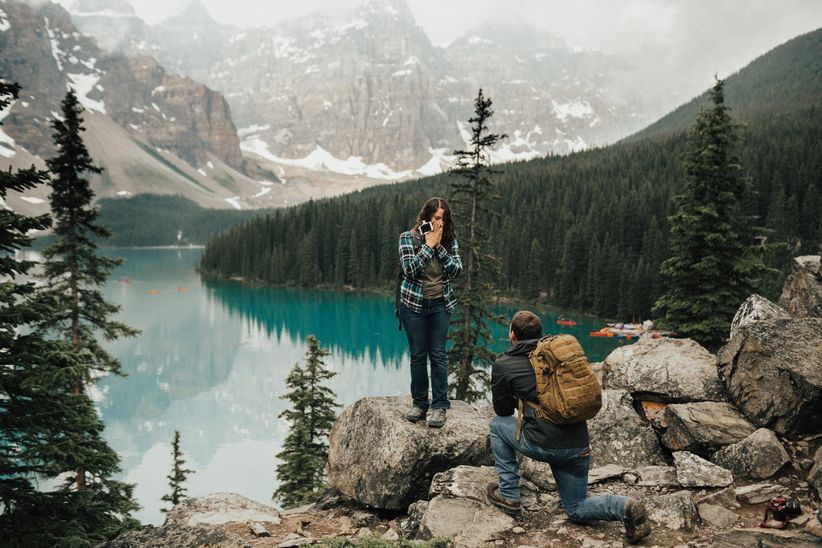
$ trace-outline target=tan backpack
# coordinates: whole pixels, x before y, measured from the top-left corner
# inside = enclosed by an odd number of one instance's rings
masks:
[[[601,387],[585,354],[578,340],[570,334],[560,334],[541,338],[536,347],[528,356],[535,374],[539,405],[528,401],[519,400],[516,438],[519,442],[523,403],[533,409],[537,417],[562,425],[577,423],[593,418],[598,412],[602,405]]]

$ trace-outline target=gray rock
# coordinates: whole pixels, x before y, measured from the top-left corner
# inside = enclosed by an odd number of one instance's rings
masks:
[[[757,430],[742,441],[726,446],[715,453],[711,458],[713,462],[728,469],[733,473],[734,477],[741,478],[765,479],[770,477],[790,461],[790,456],[772,431],[762,428]]]
[[[741,327],[733,338],[719,352],[719,367],[731,400],[755,425],[770,429],[783,436],[796,434],[822,432],[822,360],[822,318],[784,320],[765,320]]]
[[[600,467],[610,463],[628,467],[664,464],[664,459],[654,430],[641,419],[632,406],[632,399],[629,393],[623,390],[603,390],[602,395],[603,406],[595,418],[588,421],[588,425],[592,454],[592,467]]]
[[[757,294],[753,294],[740,306],[731,324],[730,334],[729,338],[733,338],[739,328],[752,323],[764,320],[775,319],[787,319],[791,317],[789,313],[781,307],[773,303],[767,299]]]
[[[741,516],[721,506],[704,503],[698,504],[698,512],[702,521],[716,528],[725,529],[732,527],[741,519]]]
[[[728,487],[718,491],[709,495],[704,496],[697,501],[701,504],[708,504],[721,506],[727,508],[737,508],[741,507],[737,501],[735,491],[733,487]]]
[[[738,501],[744,504],[751,505],[756,505],[761,504],[775,497],[783,497],[788,498],[790,491],[783,486],[776,484],[754,484],[752,485],[742,486],[734,489],[734,493]]]
[[[816,452],[814,456],[814,463],[809,472],[807,480],[811,487],[816,490],[818,496],[822,497],[822,446]]]
[[[399,540],[399,535],[393,528],[389,528],[381,537],[381,538],[391,542],[394,542]]]
[[[454,545],[469,547],[482,545],[515,525],[513,518],[490,504],[485,493],[488,483],[497,481],[497,474],[493,467],[480,467],[460,466],[435,475],[429,492],[432,497],[419,520],[419,531],[416,538],[426,539],[443,536],[452,538]],[[525,486],[521,486],[523,506],[530,499],[535,499],[534,494],[529,492]]]
[[[709,539],[709,545],[715,548],[734,548],[745,547],[768,548],[810,548],[819,546],[818,538],[800,531],[753,528],[749,529],[732,529],[718,532]]]
[[[428,502],[426,511],[420,521],[419,532],[416,538],[427,539],[443,536],[451,538],[454,546],[468,547],[483,546],[489,540],[510,529],[514,526],[513,518],[494,506],[468,498],[454,498],[438,495]]]
[[[631,471],[637,478],[636,484],[640,486],[680,486],[677,477],[677,468],[669,466],[645,466]]]
[[[733,476],[730,471],[689,452],[685,451],[673,452],[673,457],[675,462],[677,481],[684,487],[724,487],[733,483]]]
[[[214,493],[203,496],[186,499],[174,507],[167,515],[164,526],[172,524],[188,526],[205,525],[219,525],[227,523],[239,523],[256,522],[278,524],[282,521],[277,509],[262,504],[233,493]]]
[[[328,465],[330,485],[351,498],[372,507],[388,509],[404,509],[413,501],[426,497],[432,477],[437,473],[463,464],[470,465],[493,464],[492,456],[488,447],[488,422],[470,405],[461,401],[453,401],[445,426],[440,429],[428,429],[424,423],[413,424],[404,419],[403,414],[412,404],[409,396],[364,398],[347,407],[333,426],[329,438],[329,456]]]
[[[524,528],[520,527],[514,527],[512,530],[513,533],[516,534],[520,535],[525,533],[526,531]]]
[[[705,401],[725,401],[724,389],[717,373],[715,356],[703,347],[691,339],[660,338],[644,340],[632,345],[619,347],[605,359],[603,379],[605,388],[628,390],[635,399],[668,402]]]
[[[671,404],[664,410],[668,427],[661,439],[663,444],[673,451],[686,450],[704,457],[727,445],[741,441],[755,431],[754,426],[730,404],[717,402],[697,402],[682,404]]]
[[[413,503],[408,507],[408,517],[400,522],[400,528],[403,536],[407,538],[411,538],[415,537],[419,534],[420,522],[428,507],[428,500],[421,500]]]
[[[233,493],[215,493],[203,496],[187,499],[175,506],[167,515],[166,520],[161,527],[149,527],[125,533],[102,545],[108,548],[130,548],[136,546],[213,546],[218,548],[244,546],[248,543],[240,536],[222,526],[227,524],[255,522],[262,524],[277,524],[281,522],[280,514],[275,508],[258,503]]]
[[[678,530],[693,531],[700,520],[690,492],[683,490],[670,494],[654,496],[646,498],[646,506],[650,520],[670,530]]]
[[[782,307],[795,318],[822,318],[822,263],[820,256],[801,256],[794,258],[790,275],[786,281],[779,302]]]

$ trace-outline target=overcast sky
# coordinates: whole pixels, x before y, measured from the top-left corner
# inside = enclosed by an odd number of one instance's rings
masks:
[[[761,54],[795,36],[822,27],[822,0],[406,0],[417,22],[426,32],[433,43],[443,46],[469,29],[491,19],[519,19],[546,30],[576,47],[632,56],[641,70],[657,72],[660,82],[675,80],[685,99],[693,92],[708,87],[715,73],[724,78]],[[356,6],[363,0],[201,0],[215,20],[243,27],[274,23],[318,11]],[[182,11],[192,0],[130,0],[138,15],[151,25]],[[68,7],[76,0],[58,0]]]

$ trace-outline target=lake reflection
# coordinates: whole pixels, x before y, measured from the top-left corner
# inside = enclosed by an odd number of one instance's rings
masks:
[[[168,490],[166,477],[171,467],[170,445],[174,430],[179,430],[187,467],[197,471],[187,482],[189,496],[229,490],[267,504],[275,487],[275,457],[287,433],[287,424],[277,417],[284,409],[285,378],[295,363],[304,360],[306,335],[314,334],[331,353],[325,364],[339,374],[329,382],[340,403],[348,404],[364,396],[406,394],[410,379],[405,333],[398,331],[391,298],[371,294],[261,288],[222,282],[202,281],[194,270],[202,250],[118,249],[104,251],[107,255],[124,257],[128,261],[115,272],[106,289],[107,298],[124,306],[119,319],[143,331],[140,336],[106,345],[122,362],[127,378],[103,378],[94,391],[106,427],[105,436],[122,457],[125,480],[137,484],[136,495],[143,508],[136,516],[145,523],[160,524],[163,519],[160,499]],[[590,340],[584,335],[595,325],[589,320],[573,328],[593,360],[600,360],[618,344],[614,340]],[[494,331],[495,351],[504,350],[506,330],[502,325]],[[542,314],[546,326],[555,328],[553,316]],[[509,316],[513,309],[499,308],[499,312]]]

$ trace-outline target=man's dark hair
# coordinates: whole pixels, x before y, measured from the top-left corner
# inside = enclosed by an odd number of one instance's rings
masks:
[[[513,317],[511,323],[511,329],[518,340],[527,340],[540,338],[542,334],[542,326],[539,317],[535,314],[526,310],[519,310]]]

